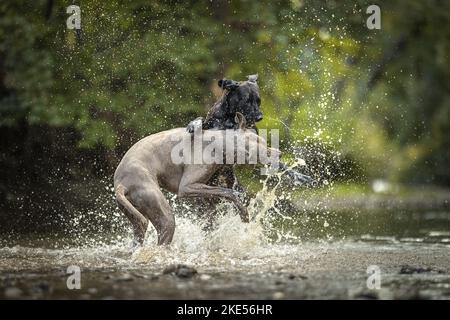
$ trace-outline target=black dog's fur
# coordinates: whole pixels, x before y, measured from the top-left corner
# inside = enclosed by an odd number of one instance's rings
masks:
[[[237,111],[245,116],[248,128],[254,127],[256,122],[262,120],[263,115],[260,109],[261,102],[257,80],[257,75],[248,76],[248,81],[239,82],[232,80],[222,79],[218,81],[218,86],[224,90],[222,97],[217,101],[208,113],[205,120],[201,117],[191,121],[187,128],[189,132],[193,132],[195,128],[201,121],[203,130],[214,129],[224,130],[225,129],[236,129],[235,117]]]

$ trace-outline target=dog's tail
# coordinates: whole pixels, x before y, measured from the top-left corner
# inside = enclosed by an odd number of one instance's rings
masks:
[[[126,198],[125,193],[126,189],[123,185],[119,184],[116,188],[115,193],[117,202],[120,209],[125,214],[132,224],[134,233],[136,239],[135,240],[142,244],[144,240],[148,224],[148,220],[144,216],[144,215],[137,210],[130,201]]]

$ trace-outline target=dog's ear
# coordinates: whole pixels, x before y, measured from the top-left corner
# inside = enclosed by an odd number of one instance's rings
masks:
[[[256,84],[257,83],[258,75],[259,74],[255,74],[253,75],[249,75],[248,77],[248,81]]]
[[[236,89],[238,86],[239,88],[239,83],[237,81],[225,79],[222,79],[218,81],[218,86],[222,88],[222,89],[226,89],[230,91]]]
[[[242,130],[246,128],[246,120],[243,114],[239,112],[236,112],[235,119],[235,121],[238,125],[238,129],[242,129]]]

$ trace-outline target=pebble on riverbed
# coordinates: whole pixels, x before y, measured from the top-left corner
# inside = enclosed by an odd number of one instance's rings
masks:
[[[367,300],[376,300],[380,299],[379,295],[377,291],[371,290],[364,288],[359,288],[355,289],[350,289],[348,292],[348,298],[352,299]]]
[[[407,265],[403,265],[400,270],[399,273],[400,274],[416,274],[432,272],[443,273],[445,273],[441,270],[435,270],[429,267],[415,267]]]
[[[5,289],[4,293],[4,297],[7,299],[15,299],[19,298],[23,295],[23,291],[19,288],[15,287],[9,287]]]
[[[32,286],[30,292],[34,295],[40,296],[50,294],[53,292],[53,289],[51,285],[46,281],[42,281]]]
[[[308,277],[303,275],[301,275],[289,274],[288,277],[288,279],[293,280],[297,278],[301,280],[305,280],[309,278]]]
[[[174,265],[170,265],[163,270],[163,274],[175,274],[177,277],[182,278],[190,278],[197,274],[197,270],[193,268],[183,264],[178,264]]]
[[[203,274],[200,276],[200,280],[205,281],[207,281],[211,279],[212,278],[211,276],[206,274]]]
[[[285,298],[285,294],[283,292],[277,291],[278,292],[274,292],[272,296],[273,299],[275,300],[279,300]]]
[[[132,275],[128,273],[125,273],[123,274],[116,279],[116,281],[122,281],[126,282],[129,281],[133,281],[134,279]]]

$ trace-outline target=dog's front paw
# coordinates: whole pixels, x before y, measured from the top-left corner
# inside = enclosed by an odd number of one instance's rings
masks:
[[[196,130],[200,128],[202,128],[203,122],[203,118],[201,117],[199,117],[189,123],[186,128],[187,132],[192,133]]]

